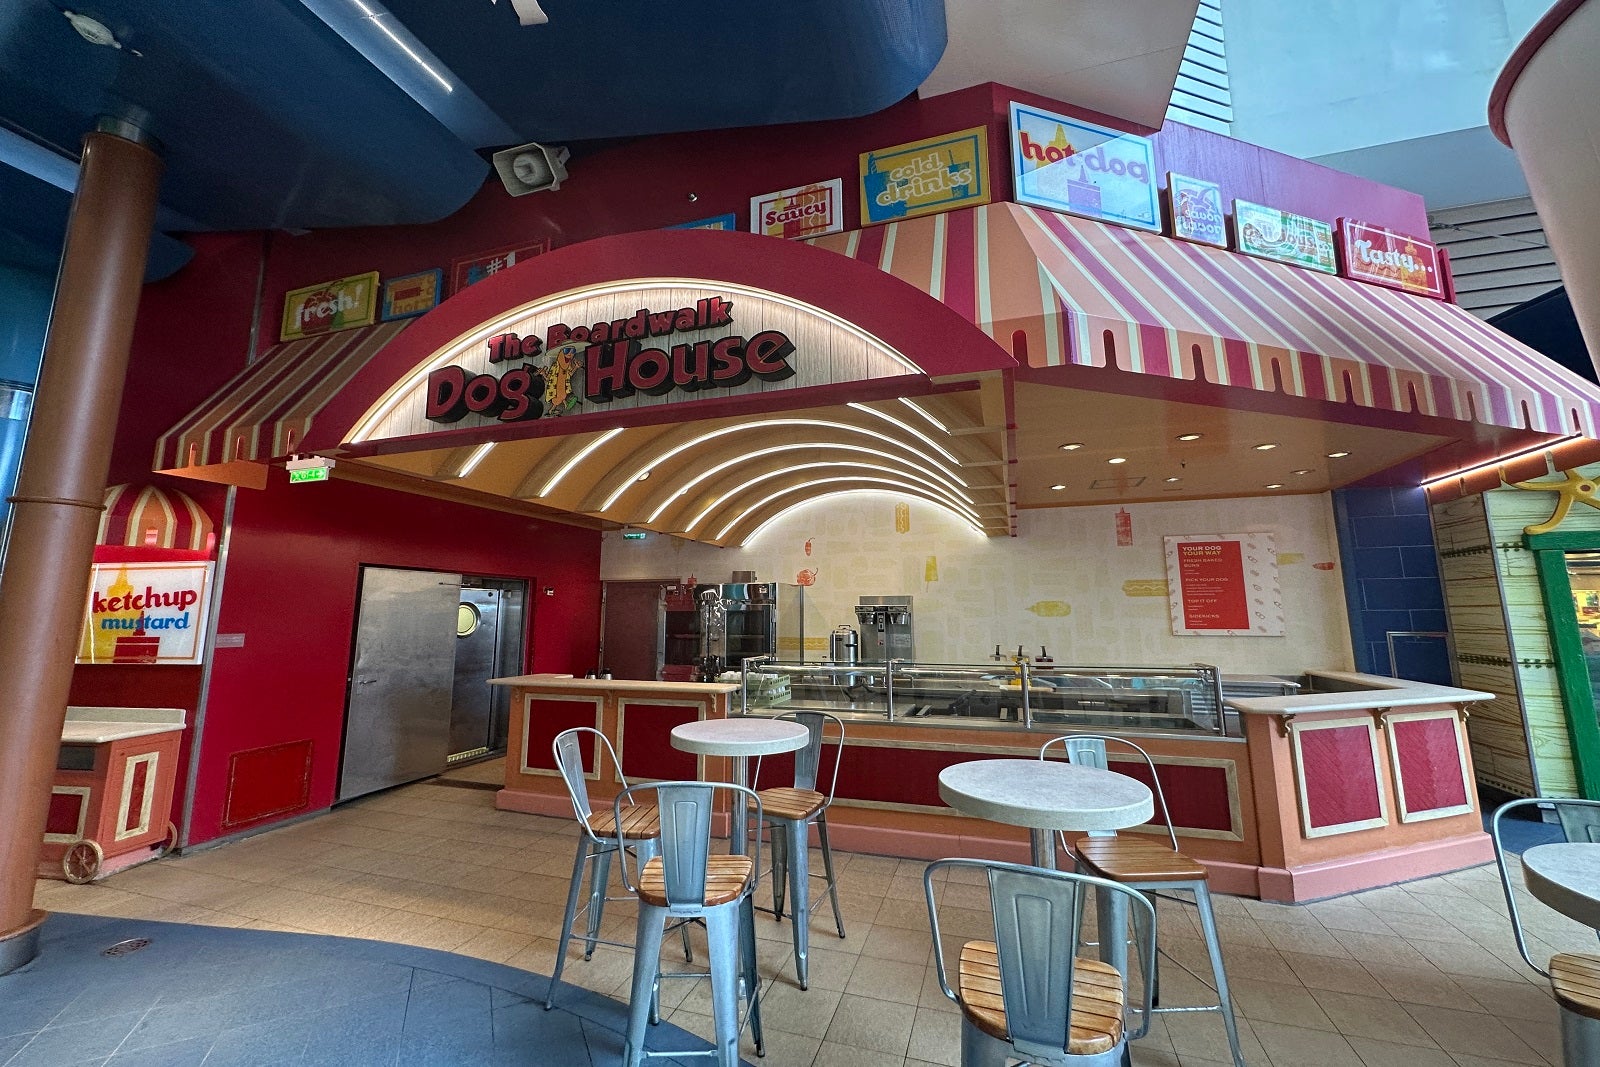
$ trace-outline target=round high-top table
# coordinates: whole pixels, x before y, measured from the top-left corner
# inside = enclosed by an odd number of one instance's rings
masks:
[[[1115,772],[1061,762],[1014,758],[978,760],[949,766],[939,774],[939,794],[947,804],[967,814],[992,821],[1029,828],[1034,866],[1055,870],[1055,831],[1107,832],[1139,825],[1153,818],[1153,792],[1141,782]],[[1128,920],[1128,904],[1122,893],[1096,893],[1101,959],[1127,974],[1125,936],[1108,936],[1107,931],[1125,931]]]
[[[810,732],[802,725],[793,721],[762,717],[741,716],[699,720],[681,724],[670,731],[670,743],[675,749],[700,754],[732,757],[734,784],[748,788],[748,757],[795,751],[804,748],[810,740]],[[741,802],[734,805],[734,822],[731,844],[741,852],[744,847],[748,815],[745,804]]]
[[[1565,842],[1540,845],[1527,849],[1522,856],[1523,877],[1528,890],[1539,901],[1569,917],[1600,931],[1600,844],[1581,842]]]

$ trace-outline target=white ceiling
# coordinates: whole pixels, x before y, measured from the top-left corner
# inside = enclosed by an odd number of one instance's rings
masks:
[[[1154,128],[1161,126],[1198,6],[1198,0],[945,0],[949,44],[939,64],[918,91],[922,97],[935,96],[985,82],[997,82]]]

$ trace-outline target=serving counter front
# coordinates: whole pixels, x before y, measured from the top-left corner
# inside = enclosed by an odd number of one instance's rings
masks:
[[[1035,758],[1042,743],[1067,732],[1123,735],[1151,752],[1183,851],[1206,864],[1218,891],[1284,901],[1310,900],[1466,867],[1492,858],[1475,797],[1464,725],[1468,704],[1491,698],[1486,693],[1343,672],[1311,671],[1299,680],[1216,678],[1219,706],[1201,700],[1202,712],[1162,692],[1167,683],[1133,686],[1113,675],[1095,700],[1057,684],[1044,698],[1026,677],[1026,701],[1014,679],[984,677],[964,689],[999,692],[992,714],[963,714],[984,701],[941,698],[935,705],[908,696],[879,708],[869,696],[885,679],[859,668],[828,680],[837,699],[821,699],[805,684],[784,686],[617,681],[528,677],[498,680],[514,689],[511,738],[500,808],[563,816],[571,811],[550,750],[554,735],[572,726],[593,726],[612,740],[630,781],[695,778],[729,780],[725,761],[682,753],[667,742],[673,725],[732,713],[771,714],[811,707],[841,715],[847,732],[829,826],[834,846],[854,851],[928,859],[957,855],[1028,861],[1027,832],[954,813],[938,797],[938,773],[952,764],[997,757]],[[616,766],[596,766],[586,749],[592,797],[612,797],[619,787]],[[767,759],[756,787],[787,784],[793,764],[787,756]],[[1112,768],[1150,783],[1143,761],[1112,746]],[[831,745],[822,758],[825,781],[838,754]],[[933,691],[925,674],[918,690],[902,686],[902,694]]]

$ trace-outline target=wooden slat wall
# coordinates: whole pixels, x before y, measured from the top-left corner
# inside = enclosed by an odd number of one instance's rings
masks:
[[[1483,496],[1472,496],[1437,505],[1431,509],[1460,685],[1497,694],[1494,700],[1474,705],[1467,726],[1477,780],[1519,796],[1535,796],[1539,789],[1524,727],[1519,675],[1514,665],[1511,638],[1503,609],[1501,585]]]

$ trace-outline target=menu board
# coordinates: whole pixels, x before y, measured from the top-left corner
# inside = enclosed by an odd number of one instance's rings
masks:
[[[1165,537],[1171,623],[1173,635],[1254,636],[1283,636],[1284,614],[1277,570],[1275,539],[1272,534],[1181,535]]]
[[[1234,199],[1234,225],[1237,250],[1242,253],[1331,274],[1337,273],[1332,226],[1323,221],[1242,200]]]
[[[766,194],[751,198],[751,232],[764,235],[789,239],[803,239],[843,231],[842,199],[844,182],[838,178]]]
[[[987,129],[980,127],[860,154],[859,161],[862,224],[868,225],[989,203]]]
[[[1156,232],[1161,230],[1160,202],[1153,142],[1149,138],[1105,127],[1094,123],[1012,102],[1010,106],[1011,159],[1016,201]]]
[[[1221,193],[1219,184],[1175,173],[1168,172],[1168,196],[1173,236],[1184,240],[1226,248],[1227,244],[1226,221],[1222,205]]]

